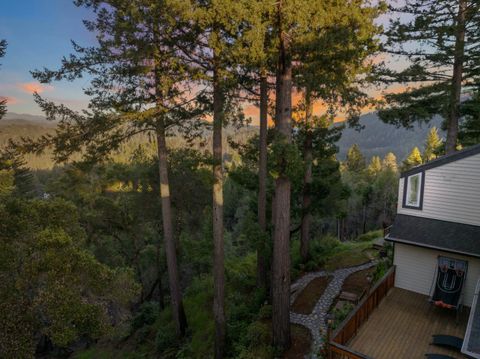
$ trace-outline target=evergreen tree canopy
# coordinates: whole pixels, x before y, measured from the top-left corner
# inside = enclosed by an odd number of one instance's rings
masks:
[[[97,261],[89,252],[82,248],[83,232],[79,226],[76,210],[73,205],[62,200],[47,201],[41,200],[23,200],[11,198],[0,204],[0,264],[0,329],[3,334],[0,339],[0,351],[4,357],[19,358],[34,358],[38,337],[46,336],[58,347],[66,347],[80,338],[96,339],[106,334],[112,322],[111,313],[120,313],[125,310],[138,293],[138,285],[133,281],[131,271],[123,269],[113,270]]]
[[[386,33],[388,39],[386,43],[386,50],[395,56],[405,57],[409,62],[409,66],[398,71],[390,70],[385,72],[384,80],[389,83],[401,83],[409,86],[402,92],[385,95],[387,106],[378,113],[382,121],[410,128],[415,121],[428,122],[436,115],[441,115],[445,120],[444,126],[447,131],[447,152],[455,151],[459,119],[463,105],[461,99],[472,96],[472,90],[479,84],[480,46],[480,3],[476,0],[407,0],[404,4],[398,7],[391,6],[392,11],[404,15],[392,21],[389,29]]]
[[[437,158],[443,144],[441,139],[438,134],[438,131],[436,127],[432,127],[428,133],[427,138],[425,142],[423,156],[423,162],[427,162]]]
[[[410,153],[404,161],[403,160],[403,165],[402,170],[405,171],[422,164],[423,162],[422,156],[420,151],[418,147],[414,147]]]
[[[370,176],[374,177],[379,174],[382,170],[382,162],[379,156],[373,156],[367,168],[367,170]]]
[[[359,173],[363,171],[365,169],[366,165],[365,159],[363,155],[360,150],[359,146],[357,144],[353,144],[349,149],[347,153],[347,155],[345,163],[344,163],[347,170],[353,172]]]
[[[469,146],[474,145],[480,143],[480,90],[476,90],[472,96],[467,100],[463,104],[462,108],[462,112],[463,118],[460,125],[460,132],[459,137],[460,143],[464,146]]]
[[[390,152],[388,152],[385,156],[382,162],[382,168],[384,169],[388,169],[396,173],[398,170],[398,168],[397,159],[394,153]]]
[[[184,25],[174,7],[166,11],[167,2],[146,0],[121,1],[79,0],[76,5],[93,9],[97,17],[85,22],[87,29],[96,34],[97,46],[83,47],[73,41],[74,54],[62,59],[62,66],[57,70],[46,69],[33,71],[33,77],[44,83],[65,79],[73,80],[87,74],[94,77],[85,93],[91,97],[90,110],[79,114],[61,105],[57,105],[36,95],[36,101],[50,120],[59,120],[59,130],[54,137],[43,138],[43,146],[53,143],[58,161],[65,161],[74,152],[83,150],[87,159],[103,158],[126,140],[142,132],[153,134],[159,129],[160,118],[167,133],[175,130],[191,139],[201,132],[202,123],[196,120],[203,114],[198,105],[197,96],[192,97],[190,84],[199,74],[180,57],[176,48],[185,42]],[[201,91],[195,95],[203,96]]]

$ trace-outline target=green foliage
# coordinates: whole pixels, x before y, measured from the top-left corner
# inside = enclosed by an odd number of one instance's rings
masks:
[[[332,312],[334,319],[332,326],[332,329],[336,329],[343,321],[349,314],[354,308],[354,304],[347,302],[340,308],[334,308]]]
[[[408,156],[403,162],[403,167],[401,168],[405,171],[422,164],[423,162],[422,156],[418,147],[414,147],[411,152]]]
[[[113,270],[101,264],[88,252],[81,248],[83,233],[78,224],[76,210],[71,204],[61,200],[50,201],[10,199],[0,206],[0,214],[2,218],[0,225],[0,276],[5,279],[0,284],[0,319],[2,333],[10,333],[0,338],[0,351],[8,357],[32,357],[36,346],[34,339],[39,335],[46,335],[56,346],[65,347],[82,337],[96,339],[106,334],[111,327],[107,304],[122,313],[138,293],[138,286],[134,283],[132,273],[128,271]]]
[[[148,302],[142,304],[142,305],[136,313],[132,321],[131,325],[133,332],[147,325],[152,325],[156,320],[158,316],[158,303]]]
[[[476,90],[469,99],[463,102],[462,112],[463,118],[460,124],[460,129],[459,138],[460,142],[463,146],[467,146],[474,145],[480,143],[480,91]]]
[[[348,150],[345,165],[348,171],[359,173],[364,170],[366,166],[365,159],[359,148],[357,144],[355,144]]]
[[[271,147],[272,153],[272,159],[273,163],[270,175],[275,179],[282,175],[288,177],[289,179],[294,180],[300,177],[302,173],[303,168],[302,163],[302,159],[301,154],[298,147],[294,144],[286,143],[280,140],[273,143]]]
[[[335,265],[335,269],[344,266],[350,266],[349,262],[356,263],[359,261],[363,263],[369,260],[363,253],[361,253],[365,245],[359,246],[353,243],[343,243],[333,236],[327,235],[327,236],[315,238],[310,243],[310,260],[306,263],[302,263],[302,259],[300,257],[298,241],[293,242],[291,247],[292,265],[292,274],[293,278],[297,277],[301,272],[317,270],[321,268],[325,268],[332,269]]]
[[[375,271],[373,275],[373,282],[375,283],[379,280],[385,275],[389,268],[387,265],[388,264],[384,261],[380,261],[382,262],[379,262],[375,269]]]
[[[436,127],[432,127],[429,132],[424,145],[424,151],[422,157],[424,163],[428,162],[434,159],[439,155],[442,148],[442,141],[438,135],[438,131]]]
[[[178,347],[176,344],[177,340],[173,323],[169,323],[165,325],[159,330],[156,336],[155,343],[156,349],[158,353],[163,353],[169,349]]]
[[[438,114],[445,119],[450,118],[452,106],[459,106],[462,113],[464,103],[454,96],[454,81],[452,81],[453,64],[460,62],[463,68],[461,73],[462,83],[458,91],[466,96],[478,83],[478,66],[480,37],[476,31],[480,25],[479,5],[478,1],[472,0],[459,1],[443,0],[432,2],[425,0],[403,2],[391,7],[397,15],[391,22],[386,34],[387,40],[385,45],[388,50],[407,59],[407,65],[398,70],[386,70],[383,78],[390,83],[395,82],[404,85],[404,91],[385,95],[387,106],[378,113],[382,120],[399,126],[410,127],[415,122],[428,122]],[[459,23],[459,5],[464,3],[464,24]],[[459,32],[465,30],[465,42],[460,48]],[[415,82],[415,86],[409,85]]]
[[[371,231],[366,233],[359,236],[356,240],[361,242],[370,241],[380,238],[383,238],[383,230],[378,230],[374,231]]]

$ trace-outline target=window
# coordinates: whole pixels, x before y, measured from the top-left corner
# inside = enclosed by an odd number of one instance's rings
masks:
[[[422,208],[423,194],[423,172],[418,173],[408,176],[405,180],[405,184],[404,193],[403,206],[407,208],[420,209]]]

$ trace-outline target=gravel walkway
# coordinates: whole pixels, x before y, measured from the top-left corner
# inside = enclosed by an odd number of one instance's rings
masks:
[[[340,294],[341,289],[346,278],[353,273],[369,268],[377,264],[375,260],[358,266],[339,269],[331,273],[324,271],[312,272],[304,276],[291,285],[291,303],[292,305],[297,297],[310,281],[318,277],[331,275],[333,277],[312,311],[309,315],[307,315],[290,312],[290,323],[299,324],[309,329],[312,337],[312,351],[309,358],[317,358],[317,354],[323,345],[323,338],[326,333],[326,317],[331,306],[336,297]]]

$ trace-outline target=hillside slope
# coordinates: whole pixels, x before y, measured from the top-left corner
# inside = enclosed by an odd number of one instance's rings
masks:
[[[397,128],[391,125],[386,124],[379,120],[377,114],[371,113],[361,117],[360,122],[364,127],[361,132],[347,127],[344,131],[341,139],[338,143],[339,149],[338,159],[344,160],[349,147],[357,143],[367,159],[375,155],[383,157],[388,152],[393,152],[401,162],[414,146],[422,147],[428,132],[433,125],[440,129],[441,119],[435,119],[428,125],[417,125],[412,129]],[[55,123],[48,122],[42,116],[37,116],[9,113],[0,122],[0,148],[9,142],[7,140],[23,137],[37,137],[54,131]],[[237,141],[243,142],[250,136],[259,131],[257,127],[251,126],[240,130],[228,128],[225,135],[225,142],[227,136],[232,136]],[[36,157],[32,155],[27,157],[28,164],[34,168],[49,168],[53,165],[47,156]],[[133,141],[128,147],[138,146],[139,142],[148,141],[148,137],[144,136]],[[227,158],[233,154],[229,145],[225,143]],[[210,148],[210,136],[207,135],[205,148]]]
[[[427,125],[415,125],[413,129],[398,128],[392,125],[383,123],[374,112],[360,117],[360,124],[365,127],[360,131],[348,128],[343,131],[342,137],[338,143],[339,149],[338,158],[344,161],[348,148],[357,143],[365,156],[368,159],[376,155],[383,157],[387,152],[393,152],[399,161],[404,159],[409,153],[414,146],[418,146],[422,151],[424,142],[431,127],[436,126],[439,130],[440,136],[444,137],[444,132],[440,131],[442,119],[436,118]]]

